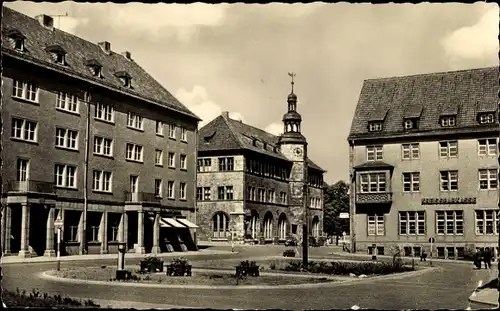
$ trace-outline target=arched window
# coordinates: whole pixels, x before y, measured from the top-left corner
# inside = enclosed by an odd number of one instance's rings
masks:
[[[229,219],[229,218],[225,213],[221,212],[217,212],[213,217],[213,237],[216,238],[227,238],[230,236]]]
[[[278,230],[279,240],[286,240],[287,236],[287,221],[286,216],[283,212],[280,216],[278,224]]]
[[[318,238],[320,235],[319,220],[318,216],[316,216],[313,218],[312,225],[312,235],[316,238]]]
[[[264,220],[264,238],[267,240],[269,240],[273,238],[273,218],[271,213],[269,212],[268,212],[265,217]]]
[[[250,227],[249,225],[250,230],[250,234],[253,239],[256,239],[258,236],[258,216],[256,215],[252,215],[250,219]]]

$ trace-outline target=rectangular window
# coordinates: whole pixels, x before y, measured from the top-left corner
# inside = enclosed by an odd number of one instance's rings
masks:
[[[500,219],[496,211],[492,210],[475,210],[475,227],[476,235],[491,235],[495,234],[495,235],[499,233],[499,227]]]
[[[442,235],[463,235],[463,211],[458,210],[456,211],[436,211],[436,218],[437,234]]]
[[[72,225],[73,226],[69,226],[69,233],[68,242],[78,242],[78,226]]]
[[[224,200],[225,194],[225,187],[221,186],[223,187],[218,187],[218,200]]]
[[[174,199],[175,197],[175,192],[174,181],[168,181],[168,198],[170,199]]]
[[[143,117],[136,114],[132,112],[129,112],[128,115],[127,121],[127,125],[128,127],[140,130],[143,130]]]
[[[225,187],[226,189],[226,200],[233,200],[233,186],[227,186]]]
[[[56,164],[55,167],[55,182],[56,186],[60,187],[69,188],[76,188],[76,166],[65,165],[61,164]]]
[[[425,235],[425,211],[404,211],[399,213],[399,235]]]
[[[445,141],[443,142],[439,142],[439,153],[441,158],[454,158],[458,157],[458,141]]]
[[[94,170],[93,173],[93,191],[111,192],[112,190],[112,173],[110,172],[102,171],[98,170]]]
[[[211,171],[211,160],[210,158],[206,158],[204,159],[198,159],[197,162],[197,166],[198,172],[207,172]]]
[[[165,135],[163,134],[164,130],[164,126],[162,121],[156,121],[156,134],[160,136],[161,136]]]
[[[211,200],[211,188],[209,187],[204,187],[203,190],[203,196],[204,200]]]
[[[112,139],[98,136],[94,136],[94,146],[93,153],[98,155],[111,156],[112,156],[113,152],[113,141]]]
[[[419,159],[420,155],[419,147],[419,143],[414,143],[410,144],[402,144],[402,159],[405,160]]]
[[[18,139],[27,141],[36,142],[37,140],[37,123],[35,122],[30,121],[22,119],[13,118],[12,121],[12,131],[11,133],[12,137]]]
[[[367,146],[366,148],[366,152],[367,160],[370,161],[375,161],[382,160],[383,158],[383,146]]]
[[[60,128],[56,128],[56,140],[55,144],[57,147],[78,150],[78,131]]]
[[[368,223],[367,225],[368,231],[368,235],[371,236],[376,236],[385,235],[385,223],[384,216],[382,215],[373,214],[371,215],[367,215],[367,219]]]
[[[382,131],[382,122],[370,122],[369,125],[369,131],[371,132],[375,132]]]
[[[452,127],[456,125],[456,120],[455,116],[446,116],[441,118],[441,126],[444,127]]]
[[[186,142],[187,142],[187,129],[183,128],[181,128],[181,141]]]
[[[95,117],[96,119],[104,121],[113,123],[114,121],[114,114],[115,114],[113,106],[100,103],[96,103],[95,113]]]
[[[286,192],[281,192],[280,195],[280,202],[283,204],[287,204]]]
[[[155,152],[155,165],[160,166],[164,165],[163,164],[163,151],[159,149],[156,149]]]
[[[198,201],[202,201],[203,199],[203,187],[197,187],[197,195],[196,197]]]
[[[175,153],[169,152],[168,155],[168,164],[169,168],[175,168]]]
[[[182,182],[181,181],[179,189],[180,193],[179,192],[180,196],[181,201],[182,200],[186,200],[186,183]]]
[[[441,171],[440,174],[440,190],[443,191],[457,191],[458,189],[458,171]]]
[[[265,202],[265,189],[259,188],[258,191],[258,201],[261,202]]]
[[[419,192],[420,190],[419,184],[420,182],[420,176],[419,172],[413,172],[409,173],[403,173],[403,190],[406,192]]]
[[[176,137],[176,126],[172,124],[169,124],[169,138],[175,139]]]
[[[62,110],[74,113],[78,113],[79,103],[79,98],[75,95],[70,94],[65,92],[57,92],[56,97],[56,108]]]
[[[186,170],[187,168],[187,162],[186,160],[187,156],[183,154],[181,154],[180,157],[180,169]]]
[[[479,185],[481,190],[486,190],[497,189],[498,185],[498,170],[496,169],[481,169],[483,170],[479,170]]]
[[[219,158],[219,171],[233,171],[234,169],[234,158],[232,157],[226,157],[224,158]]]
[[[18,98],[33,102],[38,102],[38,93],[39,89],[37,85],[31,82],[25,82],[17,80],[13,80],[13,91],[12,95],[14,98]]]
[[[363,193],[382,193],[386,192],[386,174],[384,173],[362,173],[364,174],[360,174],[361,185],[360,192]]]
[[[163,188],[162,179],[155,179],[155,196],[160,197],[162,197]]]
[[[29,172],[29,160],[25,159],[17,159],[17,166],[16,173],[17,181],[26,181],[28,180]]]
[[[126,160],[141,162],[143,161],[143,146],[135,144],[127,143],[126,146]]]
[[[494,138],[490,139],[482,139],[478,140],[478,154],[481,156],[496,156],[497,154],[497,140]]]

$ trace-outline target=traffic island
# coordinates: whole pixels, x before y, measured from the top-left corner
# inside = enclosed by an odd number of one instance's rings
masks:
[[[293,274],[269,273],[256,277],[238,278],[233,270],[194,270],[191,276],[182,277],[169,275],[160,272],[147,274],[141,273],[139,267],[129,267],[128,271],[131,271],[131,277],[127,280],[116,280],[114,277],[116,269],[113,267],[96,266],[80,268],[64,269],[58,271],[50,271],[46,272],[47,275],[60,278],[85,281],[96,281],[114,283],[135,283],[150,284],[187,285],[220,286],[260,285],[267,286],[311,284],[340,282],[342,280],[331,276],[300,276]]]

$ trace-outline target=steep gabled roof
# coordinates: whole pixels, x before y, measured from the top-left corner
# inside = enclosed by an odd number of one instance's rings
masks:
[[[277,145],[279,137],[255,127],[230,118],[227,113],[223,113],[199,130],[198,137],[198,152],[209,151],[234,150],[250,150],[262,154],[283,160],[290,161],[280,151]],[[308,165],[312,168],[324,172],[324,170],[308,158]]]
[[[49,69],[83,78],[94,83],[162,106],[199,120],[199,118],[181,103],[176,98],[134,61],[127,59],[123,56],[114,52],[106,53],[97,45],[76,36],[57,29],[48,29],[42,26],[39,21],[7,7],[3,7],[2,26],[2,42],[6,40],[9,34],[15,32],[24,36],[24,43],[25,51],[21,52],[6,44],[2,44],[2,53],[24,61],[28,61]],[[46,48],[58,46],[66,52],[65,58],[66,66],[62,66],[54,63]],[[94,77],[88,69],[86,63],[90,59],[102,65],[102,78]],[[127,72],[133,80],[133,88],[125,88],[115,73]]]
[[[499,67],[494,67],[447,72],[424,74],[410,76],[365,80],[360,95],[351,127],[349,139],[376,137],[384,137],[404,134],[405,130],[403,126],[404,118],[419,118],[417,133],[430,132],[451,132],[451,128],[441,128],[439,121],[441,116],[450,115],[456,115],[457,124],[453,129],[460,130],[481,126],[477,123],[477,114],[486,111],[496,112],[498,103],[499,82]],[[382,132],[368,132],[368,125],[369,121],[383,121]]]

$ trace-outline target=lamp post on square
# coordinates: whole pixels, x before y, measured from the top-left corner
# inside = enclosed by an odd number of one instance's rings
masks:
[[[116,279],[119,280],[126,279],[125,261],[126,242],[119,242],[118,245],[118,258],[116,275]]]
[[[61,216],[62,212],[63,211],[59,211],[57,219],[54,222],[54,228],[57,229],[57,266],[56,268],[58,272],[60,269],[60,263],[61,243],[61,234],[64,224],[64,223]]]

